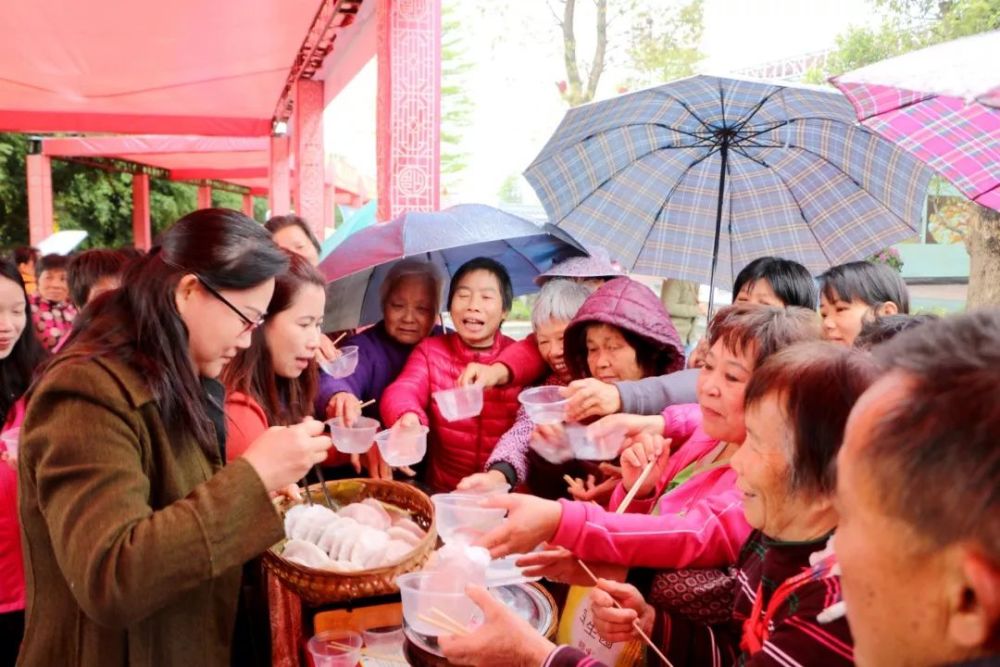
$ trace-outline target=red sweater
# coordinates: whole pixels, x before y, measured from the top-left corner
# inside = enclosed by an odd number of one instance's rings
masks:
[[[431,396],[436,391],[454,388],[458,377],[470,362],[489,364],[495,362],[502,350],[514,344],[513,340],[498,333],[491,348],[476,349],[466,346],[456,333],[427,338],[415,347],[399,377],[385,390],[379,403],[384,426],[389,429],[404,413],[415,412],[422,423],[429,426],[427,482],[434,491],[452,491],[465,476],[482,471],[499,438],[512,426],[518,407],[517,396],[521,389],[520,385],[509,384],[503,387],[485,390],[483,411],[478,417],[451,422],[443,418]]]
[[[0,613],[19,611],[25,608],[25,582],[17,498],[17,472],[14,466],[7,462],[0,462]],[[11,409],[3,426],[3,431],[20,427],[25,415],[25,402],[22,396]],[[0,449],[5,450],[4,445],[0,443]]]

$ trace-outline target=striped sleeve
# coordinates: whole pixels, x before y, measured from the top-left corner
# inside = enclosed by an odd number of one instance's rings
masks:
[[[749,658],[744,664],[748,667],[809,667],[820,665],[827,667],[848,667],[853,665],[853,642],[846,618],[842,617],[824,625],[817,621],[817,614],[841,599],[839,577],[828,577],[811,582],[798,591],[787,603],[787,608],[795,610],[787,615],[779,615],[770,634],[761,651]]]

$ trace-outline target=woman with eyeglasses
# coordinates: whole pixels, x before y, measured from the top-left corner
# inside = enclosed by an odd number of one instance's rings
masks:
[[[118,290],[102,295],[87,308],[85,322],[51,363],[30,397],[22,434],[19,471],[20,505],[28,588],[27,621],[19,665],[228,665],[243,564],[283,537],[283,526],[269,495],[301,478],[312,465],[324,459],[331,444],[320,423],[310,420],[288,427],[272,427],[250,444],[242,456],[226,465],[222,385],[217,380],[227,363],[251,344],[251,332],[264,320],[277,275],[285,271],[289,260],[260,225],[236,211],[206,208],[184,217],[162,235],[159,247],[129,267]]]

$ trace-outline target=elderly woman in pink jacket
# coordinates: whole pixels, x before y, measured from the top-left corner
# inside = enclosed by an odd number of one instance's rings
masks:
[[[644,417],[617,415],[605,419],[626,423],[638,447],[632,447],[622,455],[623,481],[614,493],[609,511],[590,503],[545,500],[517,494],[492,500],[492,504],[510,511],[506,523],[482,539],[494,557],[527,552],[544,542],[556,548],[521,558],[518,563],[529,568],[527,574],[541,575],[574,584],[591,585],[593,580],[577,565],[577,558],[587,561],[599,576],[622,578],[622,566],[675,570],[690,568],[720,568],[734,564],[751,529],[745,518],[730,459],[746,437],[743,407],[745,388],[753,372],[768,356],[796,342],[820,338],[819,322],[814,312],[796,308],[783,309],[739,304],[720,310],[711,323],[708,362],[698,378],[699,419],[693,409],[668,408],[661,416]],[[717,651],[710,631],[687,627],[676,638],[685,654],[711,655]],[[654,461],[652,470],[623,515],[614,512],[650,461]],[[673,454],[663,436],[675,438]]]

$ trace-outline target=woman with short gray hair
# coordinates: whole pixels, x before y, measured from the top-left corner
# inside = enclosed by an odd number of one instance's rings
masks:
[[[546,282],[539,293],[532,311],[532,325],[540,355],[552,371],[542,385],[566,386],[572,378],[564,358],[563,337],[566,328],[590,294],[590,290],[582,284],[566,279],[553,279]],[[509,484],[512,489],[526,480],[528,472],[528,446],[535,426],[522,407],[518,412],[514,425],[501,437],[486,465],[486,472],[470,475],[459,483],[457,490],[487,489]]]
[[[392,266],[380,287],[383,320],[372,327],[345,340],[343,346],[354,345],[359,347],[359,362],[353,374],[344,378],[335,379],[325,374],[321,375],[316,407],[317,414],[330,418],[342,417],[349,425],[361,414],[379,420],[379,409],[376,403],[361,411],[360,404],[364,401],[379,398],[387,386],[395,380],[416,344],[436,331],[435,321],[438,314],[443,282],[443,278],[436,266],[428,262],[408,258],[400,261]],[[369,456],[369,471],[374,476],[384,476],[392,474],[383,465],[381,472],[374,470],[374,457]],[[372,447],[371,454],[378,451]]]

